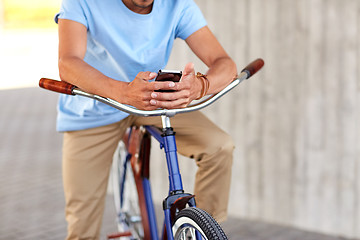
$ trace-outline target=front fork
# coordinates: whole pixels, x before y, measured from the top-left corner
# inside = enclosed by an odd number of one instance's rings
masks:
[[[163,127],[162,131],[163,145],[166,155],[166,159],[168,168],[169,178],[169,195],[163,202],[163,207],[165,218],[164,220],[165,224],[166,233],[167,234],[163,233],[163,239],[173,239],[172,225],[173,225],[176,214],[186,207],[187,204],[191,207],[196,207],[194,196],[190,194],[184,193],[181,176],[178,163],[177,149],[176,145],[175,134],[170,124],[170,118],[167,116],[162,116],[162,123]]]
[[[173,235],[172,226],[174,222],[176,216],[181,210],[185,208],[187,204],[191,207],[195,207],[196,206],[195,202],[194,195],[189,194],[185,193],[175,193],[175,194],[168,196],[163,202],[163,207],[165,218],[164,222],[166,231],[166,235],[164,232],[163,235],[163,239],[167,239],[169,240],[173,239]]]

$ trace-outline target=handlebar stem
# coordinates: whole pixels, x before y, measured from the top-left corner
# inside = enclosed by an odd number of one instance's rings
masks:
[[[171,128],[170,117],[165,115],[161,115],[163,129],[170,128]]]

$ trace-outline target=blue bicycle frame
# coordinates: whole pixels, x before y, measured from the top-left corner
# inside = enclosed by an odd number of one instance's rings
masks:
[[[169,178],[169,196],[163,201],[164,219],[164,227],[166,230],[166,235],[167,239],[173,239],[172,224],[173,217],[171,211],[171,209],[175,202],[180,199],[185,199],[184,201],[192,207],[195,207],[195,201],[192,195],[184,193],[183,186],[178,161],[175,133],[170,125],[170,119],[166,116],[162,116],[163,127],[162,131],[155,127],[151,126],[145,126],[145,128],[150,135],[154,137],[160,144],[160,148],[164,148],[168,168]],[[142,180],[148,217],[151,239],[157,239],[159,238],[155,211],[152,198],[150,183],[149,178],[143,178]],[[197,239],[201,239],[201,235],[197,232]],[[162,236],[163,240],[166,236]]]

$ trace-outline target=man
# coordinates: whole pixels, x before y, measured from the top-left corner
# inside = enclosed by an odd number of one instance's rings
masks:
[[[161,108],[181,108],[204,95],[218,92],[231,82],[236,74],[236,66],[210,31],[199,9],[192,0],[63,0],[61,11],[56,17],[59,29],[59,72],[62,80],[73,84],[86,91],[146,110]],[[150,125],[161,126],[161,120],[157,117],[148,118],[131,116],[94,100],[81,97],[63,95],[59,99],[57,126],[58,131],[64,132],[63,155],[63,174],[66,203],[66,218],[68,222],[68,239],[98,239],[100,230],[109,171],[113,153],[126,128],[131,125]],[[184,155],[195,159],[199,168],[196,175],[195,192],[197,205],[210,213],[220,222],[226,219],[230,184],[233,144],[229,136],[213,124],[200,112],[177,115],[172,120],[172,125],[177,132],[176,136],[179,152]],[[206,75],[195,76],[194,64],[189,63],[184,67],[182,80],[178,83],[152,81],[156,76],[156,71],[165,68],[175,38],[184,39],[193,52],[210,68]],[[167,90],[175,90],[175,92],[156,92],[160,89]]]

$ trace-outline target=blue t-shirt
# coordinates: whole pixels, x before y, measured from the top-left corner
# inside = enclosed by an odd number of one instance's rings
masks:
[[[205,26],[206,22],[200,10],[192,0],[154,0],[153,8],[150,14],[138,14],[128,9],[121,0],[63,0],[59,14],[55,18],[67,19],[79,22],[87,27],[87,51],[84,59],[88,64],[97,69],[107,76],[117,80],[131,82],[140,71],[150,71],[155,72],[166,67],[175,38],[185,39],[200,28]],[[127,114],[95,100],[79,96],[61,95],[58,104],[57,131],[69,131],[86,129],[114,123],[126,117]]]

